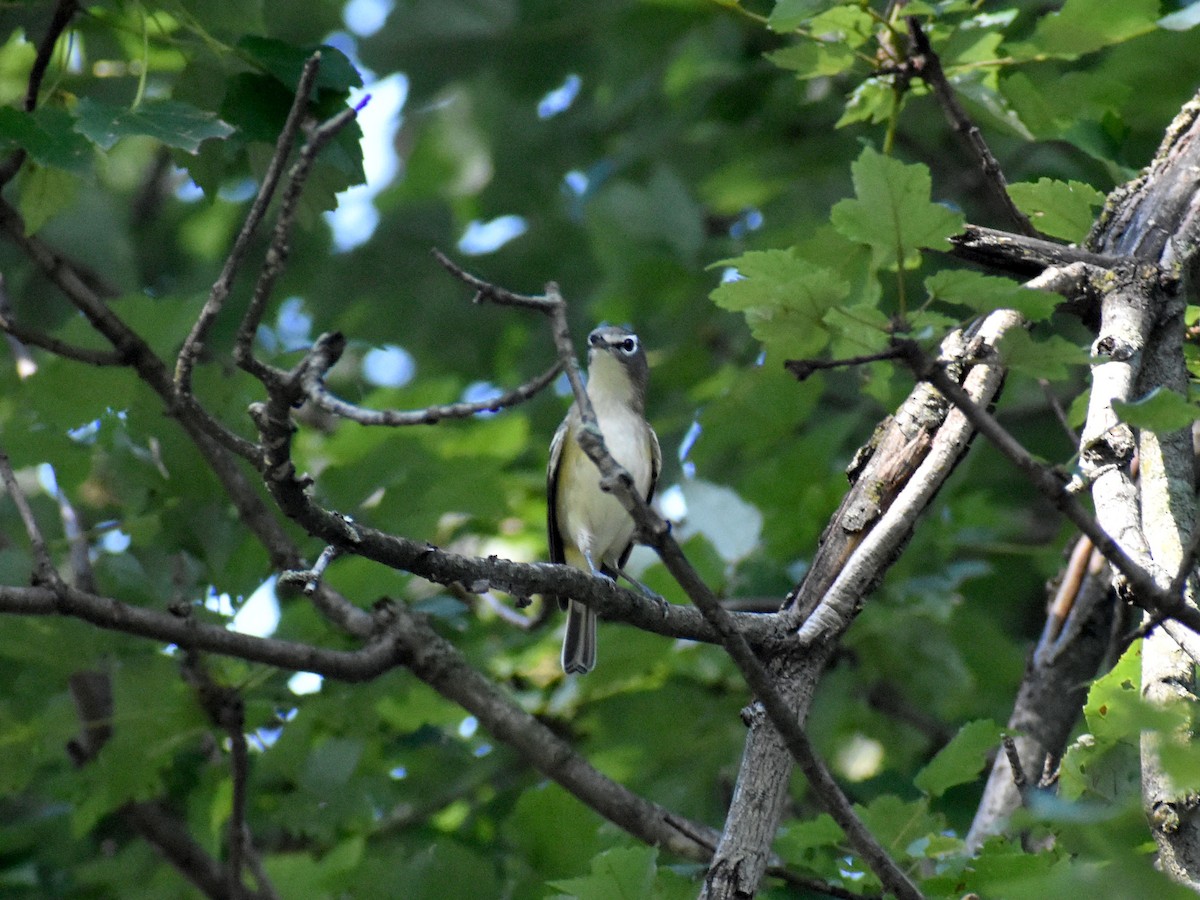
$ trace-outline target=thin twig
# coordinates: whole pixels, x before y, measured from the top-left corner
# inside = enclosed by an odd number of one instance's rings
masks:
[[[217,683],[211,676],[200,653],[193,648],[185,652],[181,668],[184,679],[195,691],[212,725],[222,730],[229,742],[232,797],[228,828],[228,861],[226,874],[227,896],[234,900],[243,900],[246,892],[242,880],[242,872],[249,842],[245,817],[248,771],[248,750],[244,731],[245,717],[244,702],[237,690]]]
[[[59,39],[79,8],[78,0],[58,0],[46,32],[39,43],[35,58],[30,70],[23,106],[25,112],[33,112],[36,108],[42,82],[47,71]],[[23,148],[18,148],[0,164],[0,187],[4,186],[13,178],[25,161],[27,154]]]
[[[62,583],[48,551],[47,545],[24,492],[18,483],[9,458],[6,452],[0,449],[0,475],[6,490],[17,509],[26,531],[31,547],[33,559],[33,585],[45,586],[57,591]]]
[[[87,533],[81,525],[78,514],[62,487],[58,486],[54,492],[54,497],[57,502],[65,536],[68,544],[73,586],[84,591],[94,592],[96,588],[95,575],[91,560]]]
[[[124,357],[117,351],[80,347],[39,331],[19,324],[8,315],[0,311],[0,329],[14,339],[22,343],[38,347],[58,356],[98,367],[106,367],[127,365]]]
[[[192,372],[215,320],[231,291],[233,282],[255,234],[266,212],[283,172],[304,116],[320,64],[321,55],[317,51],[305,62],[288,116],[276,142],[276,147],[259,189],[240,231],[226,259],[221,272],[211,289],[205,304],[179,352],[176,363],[174,381],[180,393],[190,394]]]
[[[1010,735],[1004,735],[1002,739],[1002,745],[1009,762],[1013,781],[1019,792],[1023,793],[1029,783],[1020,759],[1015,739]]]
[[[803,381],[819,371],[841,368],[850,368],[881,361],[897,359],[899,353],[894,347],[877,353],[827,360],[815,359],[792,359],[784,361],[784,368],[796,377],[797,381]]]
[[[556,299],[549,296],[549,290],[546,295],[538,296],[519,294],[498,286],[472,275],[435,247],[431,252],[435,259],[453,275],[476,291],[473,303],[491,302],[500,305],[523,307],[548,314],[561,302],[561,297]]]
[[[253,353],[253,342],[275,284],[285,268],[290,251],[290,237],[298,208],[298,202],[316,159],[319,154],[341,129],[354,120],[370,98],[368,94],[355,107],[348,107],[314,128],[288,173],[287,184],[283,192],[271,241],[246,311],[238,328],[233,354],[235,362],[241,367],[262,380],[276,374],[274,370],[258,362]]]
[[[546,371],[512,390],[484,400],[437,405],[410,411],[366,409],[342,400],[331,393],[324,381],[327,372],[339,360],[345,341],[339,333],[321,335],[315,342],[302,378],[302,385],[308,399],[321,408],[339,417],[367,426],[402,426],[436,424],[442,420],[464,418],[484,412],[494,412],[517,405],[533,397],[551,383],[562,369],[561,362],[556,362]]]
[[[958,101],[941,65],[941,61],[915,16],[908,16],[906,20],[916,55],[911,61],[924,82],[929,86],[938,100],[953,130],[961,136],[980,166],[986,183],[999,203],[1020,233],[1034,238],[1040,234],[1024,213],[1019,210],[1008,193],[1006,180],[998,163],[979,130]]]
[[[279,584],[293,584],[300,585],[307,596],[315,593],[320,585],[324,573],[330,564],[341,552],[337,546],[328,545],[319,556],[316,563],[309,569],[299,570],[288,570],[279,575]]]
[[[1054,393],[1048,379],[1039,378],[1038,383],[1042,390],[1047,403],[1066,436],[1073,446],[1079,446],[1079,436],[1071,425],[1067,415],[1058,397]]]

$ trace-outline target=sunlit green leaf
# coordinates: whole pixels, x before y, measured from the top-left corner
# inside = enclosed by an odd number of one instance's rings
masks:
[[[980,719],[964,725],[945,747],[917,774],[913,782],[918,788],[934,797],[941,796],[949,787],[975,780],[984,766],[988,755],[998,748],[1003,729],[993,721]]]
[[[926,289],[932,299],[965,306],[977,312],[984,313],[999,309],[1014,309],[1031,322],[1047,318],[1061,301],[1057,296],[1046,292],[1031,290],[1012,280],[990,276],[967,270],[943,270],[926,279]]]
[[[723,308],[744,313],[753,336],[787,356],[802,357],[816,355],[828,342],[828,334],[823,325],[824,316],[829,309],[847,296],[850,285],[832,270],[815,264],[789,251],[772,250],[751,252],[725,263],[736,268],[737,277],[726,281],[712,292],[713,301]]]
[[[948,238],[962,230],[962,216],[930,200],[931,181],[928,168],[919,164],[907,165],[867,147],[851,166],[856,197],[840,201],[832,209],[831,220],[840,233],[852,240],[869,245],[878,263],[901,267],[913,267],[920,261],[920,249],[944,249],[948,247]]]
[[[1018,183],[1008,185],[1008,191],[1014,202],[1030,219],[1034,226],[1043,233],[1070,241],[1082,241],[1092,227],[1095,217],[1095,211],[1103,202],[1104,196],[1089,185],[1076,181],[1064,182],[1043,178],[1034,183]]]
[[[1176,431],[1200,419],[1200,407],[1177,392],[1161,387],[1156,387],[1144,396],[1131,402],[1114,401],[1113,409],[1123,421],[1137,428],[1163,433]]]
[[[1015,56],[1032,57],[1040,54],[1071,59],[1149,32],[1154,28],[1159,17],[1159,3],[1155,0],[1066,0],[1061,9],[1040,19],[1032,37],[1028,42],[1012,48]]]
[[[657,851],[652,848],[617,848],[605,852],[593,859],[589,876],[553,882],[552,886],[582,900],[602,900],[616,896],[627,897],[650,897],[656,866]]]

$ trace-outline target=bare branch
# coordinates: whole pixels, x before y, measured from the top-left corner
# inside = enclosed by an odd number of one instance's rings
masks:
[[[233,354],[238,365],[261,379],[269,378],[273,371],[256,360],[253,354],[253,342],[275,283],[285,268],[290,251],[290,237],[298,207],[298,202],[317,156],[342,128],[352,121],[369,100],[369,96],[363,98],[356,107],[349,107],[322,123],[313,130],[288,173],[288,182],[283,193],[272,237],[249,304],[238,329]]]
[[[606,818],[643,841],[689,859],[702,861],[708,859],[717,836],[710,827],[687,821],[598,773],[580,754],[536,718],[506,697],[499,688],[466,662],[456,648],[431,629],[423,618],[396,604],[396,646],[409,670],[431,687],[475,716],[490,733],[518,751],[526,760]]]
[[[23,490],[18,483],[7,454],[0,448],[0,475],[6,490],[17,509],[26,531],[31,547],[33,558],[33,584],[41,586],[47,586],[56,592],[61,584],[61,579],[49,554],[45,540]]]
[[[324,382],[327,373],[340,358],[345,342],[340,333],[325,333],[318,338],[309,354],[301,380],[306,397],[319,407],[337,416],[368,426],[401,426],[435,424],[446,419],[466,418],[482,412],[494,412],[520,404],[534,396],[552,382],[562,369],[561,363],[557,362],[541,374],[512,390],[484,400],[438,405],[410,411],[365,409],[340,399],[331,393]]]
[[[794,712],[780,695],[733,618],[692,565],[670,533],[669,524],[651,508],[633,487],[633,478],[609,453],[581,378],[566,319],[566,305],[553,282],[547,288],[548,310],[561,363],[567,371],[583,424],[578,437],[579,444],[601,473],[601,486],[612,493],[631,514],[643,540],[657,552],[667,568],[716,633],[753,692],[784,739],[821,804],[844,831],[850,843],[889,891],[904,899],[922,896],[915,885],[862,824],[842,791],[812,747]],[[487,284],[473,278],[471,284],[485,297],[496,293]],[[540,302],[532,307],[542,309]],[[577,601],[583,598],[570,594]]]
[[[981,169],[985,182],[996,200],[1020,232],[1028,236],[1038,236],[1038,232],[1024,213],[1019,210],[1008,193],[1006,180],[998,162],[988,146],[979,129],[972,121],[959,102],[943,70],[939,56],[933,49],[916,16],[910,16],[906,19],[915,55],[909,58],[913,68],[932,91],[940,104],[953,131],[961,137]]]
[[[500,305],[513,306],[530,309],[547,314],[553,312],[561,302],[561,297],[551,296],[549,289],[546,295],[538,296],[519,294],[498,286],[472,275],[435,247],[431,252],[435,259],[453,275],[476,291],[473,303],[491,302]]]
[[[1179,597],[1166,596],[1158,587],[1153,576],[1133,560],[1092,518],[1068,489],[1068,481],[1061,475],[1037,462],[988,412],[980,407],[912,342],[901,342],[906,349],[906,360],[918,378],[930,383],[961,411],[977,430],[984,434],[1010,461],[1024,472],[1038,489],[1059,508],[1072,523],[1091,539],[1096,548],[1117,568],[1129,583],[1136,601],[1152,611],[1161,611],[1179,620],[1195,630],[1200,630],[1200,611],[1188,608]]]
[[[182,667],[183,678],[196,690],[201,704],[213,725],[225,733],[230,752],[231,806],[228,824],[228,858],[226,876],[228,896],[232,900],[244,900],[247,891],[241,879],[246,857],[252,853],[245,816],[249,767],[247,743],[244,731],[245,721],[244,701],[236,689],[217,684],[205,666],[201,654],[193,648],[185,652]]]
[[[22,343],[38,347],[58,356],[98,367],[119,366],[127,364],[121,354],[117,352],[76,346],[31,328],[18,324],[6,312],[0,312],[0,328],[13,339]]]
[[[303,68],[289,113],[276,142],[275,150],[247,216],[204,306],[181,348],[176,363],[174,378],[177,389],[184,394],[191,394],[191,374],[209,333],[232,288],[232,284],[274,194],[301,125],[320,64],[320,53],[316,52],[308,59]]]
[[[952,470],[972,434],[972,424],[964,415],[950,411],[934,435],[920,461],[896,496],[842,564],[833,582],[824,593],[819,605],[807,615],[798,635],[801,645],[830,641],[847,629],[869,589],[886,565],[886,561],[895,557],[912,532],[916,519],[932,500]],[[963,394],[985,404],[995,397],[1003,381],[1004,369],[991,355],[992,349],[1007,332],[1021,324],[1020,315],[1008,309],[991,313],[978,327],[970,345],[970,354],[977,363],[970,369],[962,388],[940,367],[943,376]]]

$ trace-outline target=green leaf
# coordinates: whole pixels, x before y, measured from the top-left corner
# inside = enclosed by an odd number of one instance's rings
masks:
[[[1015,204],[1027,215],[1038,230],[1048,235],[1074,242],[1084,240],[1095,220],[1094,210],[1104,203],[1104,195],[1085,183],[1076,181],[1062,182],[1042,177],[1035,183],[1017,183],[1008,185],[1008,191]]]
[[[0,107],[0,150],[7,152],[19,147],[27,152],[30,159],[41,165],[60,169],[79,174],[90,172],[93,151],[88,141],[74,130],[74,120],[65,109],[55,106],[43,106],[30,113],[10,107]]]
[[[281,40],[250,35],[238,42],[238,48],[290,90],[295,90],[306,62],[315,52],[320,52],[321,56],[316,82],[317,89],[343,93],[362,86],[362,78],[344,53],[329,45],[298,47]]]
[[[512,811],[504,823],[503,832],[526,860],[538,870],[552,876],[581,871],[586,863],[602,846],[598,831],[601,821],[597,814],[576,800],[557,784],[550,782],[536,785],[520,793]]]
[[[1138,400],[1129,402],[1114,401],[1113,408],[1122,421],[1137,428],[1160,433],[1167,433],[1179,430],[1200,419],[1200,407],[1175,391],[1159,386]]]
[[[882,78],[872,77],[864,80],[852,91],[842,114],[835,127],[840,128],[856,123],[880,124],[888,120],[896,107],[896,96],[892,85]]]
[[[840,233],[850,239],[870,246],[877,262],[896,266],[915,267],[920,261],[920,248],[949,249],[948,239],[962,230],[962,216],[930,200],[931,180],[928,168],[921,164],[907,165],[867,147],[851,166],[856,198],[841,200],[831,210],[831,221]]]
[[[364,750],[363,741],[357,738],[344,738],[330,737],[315,747],[310,754],[299,780],[306,789],[319,796],[328,796],[344,788],[357,768]]]
[[[826,312],[847,297],[850,286],[839,274],[800,257],[792,250],[751,251],[738,258],[717,264],[735,266],[740,277],[722,284],[711,293],[712,300],[722,308],[743,313],[754,337],[786,356],[807,357],[819,353],[827,344],[829,335],[823,324]]]
[[[657,849],[643,847],[613,848],[602,853],[592,860],[591,872],[589,876],[550,882],[550,886],[566,892],[579,900],[605,900],[616,897],[626,898],[651,897],[656,869]]]
[[[976,780],[986,761],[987,754],[998,746],[1004,730],[989,718],[966,723],[955,736],[914,778],[914,783],[920,790],[934,797],[940,796],[951,787]]]
[[[1066,0],[1060,11],[1041,17],[1029,42],[1012,47],[1012,54],[1018,58],[1049,56],[1071,59],[1152,31],[1156,28],[1159,15],[1159,0]]]
[[[792,31],[809,19],[836,4],[836,0],[777,0],[767,20],[767,25],[772,31],[779,32]]]
[[[1070,367],[1087,365],[1088,357],[1085,349],[1057,335],[1053,335],[1043,340],[1036,340],[1024,329],[1015,329],[1008,332],[1001,340],[999,349],[1005,364],[1013,370],[1035,378],[1044,378],[1051,381],[1063,380],[1071,376]]]
[[[813,819],[789,823],[782,829],[775,846],[778,852],[788,861],[798,864],[803,863],[809,850],[830,847],[840,847],[844,840],[843,831],[828,814],[822,814]]]
[[[928,834],[941,831],[943,824],[938,817],[930,814],[928,799],[924,798],[911,802],[906,802],[893,794],[882,794],[865,806],[855,805],[863,822],[885,848],[896,850],[904,849],[915,840]]]
[[[977,312],[984,313],[999,309],[1014,309],[1032,322],[1049,317],[1058,304],[1059,298],[1055,295],[1026,288],[1010,279],[985,275],[967,270],[943,270],[929,277],[925,283],[930,299],[965,306]]]
[[[228,137],[235,130],[215,115],[186,103],[170,100],[151,100],[134,107],[114,105],[85,98],[79,102],[79,116],[76,129],[103,150],[109,150],[122,138],[132,136],[149,136],[169,146],[195,153],[204,140]]]
[[[1086,796],[1111,802],[1129,799],[1137,793],[1141,734],[1147,731],[1177,733],[1187,724],[1189,711],[1181,706],[1163,708],[1149,704],[1141,696],[1141,666],[1142,642],[1137,640],[1128,648],[1114,667],[1091,685],[1084,711],[1088,732],[1075,741],[1065,754],[1061,769],[1061,782],[1064,799],[1073,800]],[[1168,753],[1171,764],[1183,769],[1193,768],[1191,753]]]
[[[63,169],[28,164],[22,171],[19,178],[20,191],[18,199],[18,208],[23,216],[26,234],[34,234],[48,221],[71,204],[78,193],[79,181],[77,176]]]
[[[781,68],[795,71],[798,77],[804,79],[839,75],[852,67],[855,57],[853,50],[844,44],[824,41],[806,41],[766,54],[767,58],[774,64]]]

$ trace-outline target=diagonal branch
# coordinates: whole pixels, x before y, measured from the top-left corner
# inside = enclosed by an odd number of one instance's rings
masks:
[[[843,830],[851,844],[888,890],[902,898],[920,898],[920,892],[864,825],[816,752],[794,713],[775,686],[733,618],[688,560],[671,534],[668,523],[651,508],[633,486],[633,478],[609,453],[579,372],[566,318],[566,305],[554,284],[548,286],[549,314],[560,359],[568,374],[583,424],[578,443],[601,473],[601,486],[615,496],[632,516],[642,538],[658,553],[665,566],[708,622],[781,735],[809,782],[820,803]],[[490,287],[479,279],[472,279],[481,297],[509,294]]]
[[[32,581],[34,585],[47,587],[56,592],[62,587],[62,580],[50,556],[45,540],[25,494],[17,480],[8,455],[0,448],[0,478],[10,498],[16,507],[26,531],[31,546],[33,561]]]
[[[250,243],[263,219],[283,172],[304,116],[320,64],[320,52],[314,54],[305,62],[288,115],[276,142],[276,147],[254,201],[226,259],[221,272],[211,289],[205,304],[178,354],[174,376],[176,387],[181,393],[190,394],[192,371],[202,351],[207,337],[232,289],[233,282],[250,247]]]
[[[366,96],[354,107],[348,107],[314,128],[288,173],[288,182],[283,193],[271,241],[246,311],[238,328],[233,355],[238,365],[262,380],[273,375],[273,370],[257,361],[253,354],[253,342],[275,283],[284,270],[290,251],[290,238],[298,208],[298,202],[317,157],[342,128],[354,120],[370,98]]]
[[[907,16],[906,20],[915,54],[910,60],[913,67],[937,98],[953,131],[961,137],[981,169],[986,184],[995,198],[1019,232],[1027,236],[1035,237],[1040,234],[1024,213],[1018,209],[1007,190],[1007,183],[1002,170],[979,129],[970,118],[960,103],[943,70],[939,56],[933,49],[928,38],[915,16]]]

